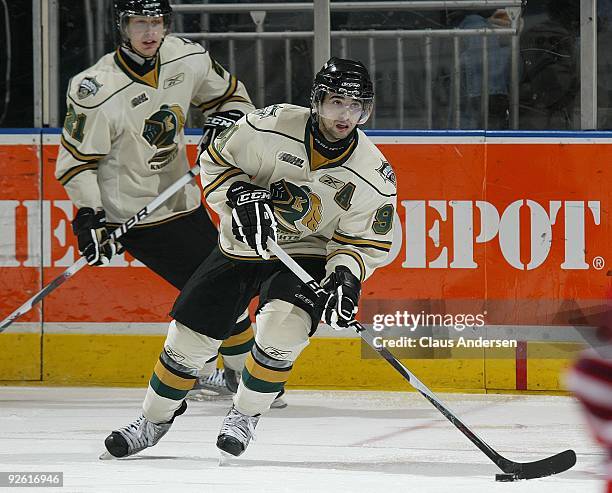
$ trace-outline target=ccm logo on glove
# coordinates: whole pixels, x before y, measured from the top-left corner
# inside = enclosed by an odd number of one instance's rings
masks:
[[[244,181],[237,181],[232,184],[226,193],[227,203],[232,209],[232,232],[237,240],[247,244],[261,257],[266,261],[271,256],[267,250],[267,238],[275,239],[277,224],[273,213],[274,207],[271,197],[270,192],[266,189]]]
[[[270,192],[266,190],[262,190],[260,191],[255,191],[251,192],[245,191],[240,194],[237,198],[236,205],[242,205],[250,202],[270,200]]]
[[[244,115],[243,111],[235,110],[228,110],[230,111],[217,112],[207,117],[203,125],[202,137],[198,145],[198,158],[222,131],[230,127]]]

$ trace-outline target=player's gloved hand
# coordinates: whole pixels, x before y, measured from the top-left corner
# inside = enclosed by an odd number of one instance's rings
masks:
[[[270,192],[266,189],[244,181],[237,181],[232,184],[226,193],[228,204],[232,209],[232,232],[239,241],[246,243],[260,255],[263,259],[268,260],[271,256],[267,250],[267,242],[268,238],[276,239],[276,228],[277,224],[273,212],[274,208]]]
[[[203,133],[200,141],[198,145],[198,156],[205,150],[222,131],[230,127],[245,114],[239,110],[231,110],[214,113],[207,117],[203,125]]]
[[[322,286],[327,292],[327,297],[324,301],[324,307],[321,320],[336,330],[342,330],[349,327],[357,312],[361,288],[361,281],[345,266],[340,265],[323,281]]]
[[[115,244],[108,241],[110,237],[108,232],[105,227],[106,223],[105,211],[101,210],[96,211],[89,207],[83,207],[78,210],[76,216],[72,222],[73,231],[77,238],[79,251],[86,259],[89,265],[99,265],[108,264],[113,255],[117,253],[117,248]]]

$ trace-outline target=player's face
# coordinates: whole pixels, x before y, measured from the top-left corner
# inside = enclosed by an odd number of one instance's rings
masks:
[[[319,114],[319,127],[326,139],[332,142],[340,140],[348,136],[358,124],[363,110],[363,105],[361,101],[333,93],[324,95]]]
[[[128,19],[127,32],[132,48],[139,54],[145,57],[149,57],[154,56],[161,44],[164,34],[164,24],[163,17],[134,16]]]

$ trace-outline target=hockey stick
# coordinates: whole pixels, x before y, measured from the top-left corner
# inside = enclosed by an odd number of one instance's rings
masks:
[[[515,462],[505,458],[493,449],[482,439],[462,422],[437,396],[384,347],[377,347],[374,343],[374,334],[355,320],[352,326],[368,345],[389,363],[419,392],[509,477],[500,480],[530,479],[548,476],[566,471],[576,463],[576,456],[574,450],[568,450],[541,460],[525,463]],[[275,241],[267,239],[268,249],[282,262],[301,280],[306,283],[318,296],[325,292],[318,283],[287,254]]]
[[[120,238],[168,199],[182,188],[199,174],[200,166],[196,165],[149,204],[140,210],[120,226],[111,232],[109,241],[116,241]],[[26,313],[49,294],[88,264],[84,257],[81,257],[57,277],[0,323],[0,333],[10,326],[13,322]]]

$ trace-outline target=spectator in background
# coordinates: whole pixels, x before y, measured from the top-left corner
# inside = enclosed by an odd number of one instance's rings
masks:
[[[426,58],[424,38],[404,37],[402,44],[403,48],[401,69],[398,63],[397,38],[375,38],[373,53],[367,39],[345,39],[347,50],[344,54],[341,50],[341,41],[337,38],[332,38],[332,53],[342,55],[350,56],[370,63],[370,56],[374,54],[374,66],[370,66],[377,93],[376,107],[374,117],[368,122],[374,128],[427,128],[426,107],[427,103],[425,69],[427,62]],[[426,11],[384,10],[374,10],[332,11],[332,30],[339,31],[366,30],[403,30],[407,31],[445,28],[440,10]],[[432,72],[437,73],[442,57],[439,41],[435,40],[431,45],[431,55]],[[438,100],[443,89],[439,91],[434,87]],[[399,80],[402,76],[403,84],[399,87]],[[403,104],[401,113],[398,104]],[[444,118],[440,125],[446,125]],[[434,107],[434,119],[436,114]]]
[[[578,92],[578,68],[580,0],[546,0],[545,9],[548,19],[534,25],[524,31],[521,36],[520,47],[522,62],[522,72],[520,86],[520,129],[573,129],[574,106]]]
[[[484,128],[485,124],[481,117],[483,70],[482,58],[483,40],[481,36],[469,36],[462,39],[460,56],[461,76],[460,84],[461,96],[460,102],[461,124],[462,129]],[[489,111],[487,128],[494,129],[508,129],[509,114],[510,49],[510,40],[499,36],[489,36],[487,40],[488,62],[488,79]],[[457,27],[461,29],[508,28],[512,25],[511,19],[505,9],[469,11],[464,10],[449,12],[446,22],[452,27]]]

